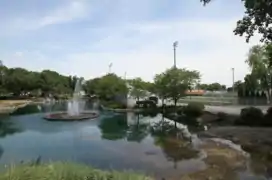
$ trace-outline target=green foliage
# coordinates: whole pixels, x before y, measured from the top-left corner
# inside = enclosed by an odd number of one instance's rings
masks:
[[[29,166],[31,165],[23,165],[15,167],[11,167],[3,173],[0,174],[0,179],[3,180],[60,180],[81,180],[85,179],[92,180],[103,180],[101,179],[122,180],[151,180],[151,178],[141,175],[130,172],[103,171],[90,167],[83,165],[69,163],[55,162],[57,163],[44,164]]]
[[[184,107],[183,111],[186,116],[195,117],[201,116],[202,115],[205,108],[204,104],[203,103],[191,102],[189,103],[188,104],[188,105]]]
[[[108,74],[104,76],[101,76],[103,77],[93,79],[86,82],[85,89],[87,93],[93,95],[97,95],[100,99],[107,100],[114,100],[115,97],[122,94],[126,94],[128,93],[128,89],[126,85],[126,82],[121,78],[114,74]]]
[[[198,89],[212,91],[226,90],[226,86],[224,85],[222,85],[218,83],[214,83],[210,84],[198,84],[197,87]]]
[[[261,41],[270,42],[272,41],[272,29],[271,25],[272,21],[272,4],[270,0],[241,0],[244,4],[245,9],[245,14],[243,18],[241,20],[237,21],[237,25],[234,31],[235,35],[239,35],[241,36],[246,35],[246,41],[248,42],[252,36],[253,36],[256,31],[261,34],[262,34],[262,38]],[[211,1],[212,0],[200,0],[205,5]]]
[[[264,115],[261,109],[253,107],[248,107],[250,108],[244,108],[241,110],[239,119],[236,120],[235,123],[237,125],[257,126],[265,125],[264,124]]]
[[[37,72],[29,71],[25,69],[21,68],[8,68],[2,65],[0,68],[1,77],[0,81],[1,89],[1,94],[5,96],[5,93],[12,93],[17,96],[23,93],[31,93],[31,95],[40,96],[42,92],[44,94],[50,93],[53,94],[71,94],[73,91],[75,83],[78,78],[76,77],[67,76],[61,75],[55,71],[45,70],[41,72]]]
[[[160,74],[155,76],[155,80],[154,81],[157,88],[157,95],[162,98],[170,98],[175,101],[175,106],[179,99],[185,95],[186,90],[191,89],[198,84],[199,78],[200,80],[200,76],[199,72],[195,71],[191,71],[186,69],[171,68]]]
[[[267,123],[270,123],[270,121],[272,125],[272,107],[270,107],[267,109],[267,113],[265,115],[265,119]]]
[[[126,109],[126,105],[118,102],[116,101],[101,101],[100,103],[105,107],[115,109]]]
[[[136,98],[138,102],[140,98],[144,98],[146,95],[149,87],[148,86],[146,82],[145,82],[140,78],[134,78],[136,79],[128,80],[128,82],[131,87],[130,95],[135,98]]]

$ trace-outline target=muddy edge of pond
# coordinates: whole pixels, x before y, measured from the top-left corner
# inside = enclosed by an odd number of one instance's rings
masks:
[[[185,180],[214,180],[218,179],[225,180],[238,180],[239,178],[237,171],[245,171],[247,167],[246,164],[247,159],[242,152],[230,147],[229,145],[206,139],[199,149],[203,150],[206,154],[206,157],[202,160],[206,163],[207,167],[203,170],[183,175],[178,179]]]
[[[253,156],[257,156],[259,155],[261,156],[272,161],[272,128],[247,127],[246,127],[224,126],[226,127],[213,127],[206,131],[198,133],[199,138],[220,138],[229,140],[236,144],[237,144],[241,145],[242,149],[249,153]]]

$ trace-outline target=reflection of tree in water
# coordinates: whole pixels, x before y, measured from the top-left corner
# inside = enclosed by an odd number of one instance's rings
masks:
[[[17,109],[17,110],[12,113],[12,115],[18,115],[29,114],[36,113],[40,112],[40,108],[39,110],[38,105],[29,105],[22,107]]]
[[[3,119],[1,120],[0,121],[0,138],[5,137],[5,136],[13,134],[22,131],[17,127],[15,127],[13,123],[8,119]]]
[[[102,119],[100,124],[99,127],[101,130],[103,139],[114,140],[123,139],[127,138],[127,141],[132,141],[141,142],[148,134],[148,124],[141,122],[141,120],[139,116],[137,116],[137,120],[135,124],[128,124],[126,115],[118,115],[116,116]]]
[[[7,137],[5,136],[11,135],[13,134],[22,131],[19,128],[15,127],[13,123],[8,119],[4,118],[5,119],[0,120],[0,138]],[[0,159],[4,151],[2,147],[0,145]]]
[[[198,151],[195,150],[191,147],[190,138],[185,138],[187,137],[182,136],[182,130],[178,129],[175,125],[168,122],[162,121],[158,123],[155,123],[153,127],[151,129],[151,133],[155,140],[155,145],[160,146],[162,149],[167,159],[174,162],[174,167],[176,168],[178,162],[182,160],[190,159],[194,158],[198,156]]]
[[[108,118],[104,118],[102,119],[100,124],[99,127],[101,130],[103,139],[114,140],[123,139],[126,137],[128,128],[127,120],[125,115],[119,115],[112,117]]]
[[[147,123],[143,122],[140,121],[140,116],[138,113],[137,116],[136,124],[129,125],[129,130],[127,135],[127,139],[128,141],[132,141],[141,142],[149,133],[149,128],[148,130],[149,126]]]

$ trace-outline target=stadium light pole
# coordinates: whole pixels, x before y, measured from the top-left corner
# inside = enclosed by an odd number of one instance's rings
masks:
[[[174,57],[174,68],[176,68],[176,49],[178,45],[178,41],[176,41],[173,43]]]
[[[234,94],[234,87],[235,89],[234,85],[234,80],[235,82],[234,78],[234,74],[235,70],[236,69],[232,68],[232,89]]]

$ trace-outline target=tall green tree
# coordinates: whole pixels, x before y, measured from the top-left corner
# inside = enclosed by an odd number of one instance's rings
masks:
[[[167,80],[168,82],[167,76],[163,73],[159,74],[157,74],[154,78],[154,91],[153,89],[154,94],[155,94],[162,100],[162,104],[164,104],[164,100],[167,98],[168,94],[168,90],[166,86],[164,86],[168,83]]]
[[[176,106],[179,99],[185,95],[186,90],[190,89],[195,86],[199,81],[200,77],[200,73],[197,71],[192,71],[185,69],[172,68],[168,69],[160,75],[158,76],[162,76],[159,78],[163,79],[164,87],[165,88],[164,91],[167,92],[166,95],[166,97],[172,99],[174,102],[175,106]]]
[[[252,47],[249,52],[248,56],[245,62],[248,64],[251,70],[251,77],[253,77],[256,81],[254,82],[257,88],[259,82],[259,87],[267,92],[267,95],[268,101],[271,101],[271,92],[270,92],[272,88],[272,66],[270,65],[270,61],[271,57],[270,56],[272,53],[271,44],[267,44],[262,46],[258,45]],[[251,82],[252,84],[252,80],[251,78]],[[259,89],[254,89],[257,90]]]
[[[252,36],[253,36],[256,31],[263,35],[261,41],[267,42],[271,42],[272,40],[272,5],[271,0],[240,0],[243,2],[245,9],[245,13],[243,18],[242,19],[237,21],[237,25],[235,29],[234,28],[234,33],[235,35],[239,35],[241,36],[246,35],[246,41],[248,42]],[[203,2],[205,6],[208,3],[212,1],[213,0],[201,0],[199,1]],[[228,3],[227,0],[226,3]]]
[[[94,94],[99,96],[100,98],[110,100],[114,98],[119,95],[126,94],[128,93],[128,89],[126,85],[126,82],[121,78],[114,74],[110,73],[111,74],[108,74],[99,78],[96,78],[92,80],[87,81],[86,84],[86,89],[88,94]]]
[[[129,83],[131,87],[131,91],[130,92],[131,96],[132,96],[137,99],[138,102],[140,98],[144,98],[146,96],[148,87],[147,86],[146,82],[145,82],[140,78],[136,78],[131,80],[130,79]]]

